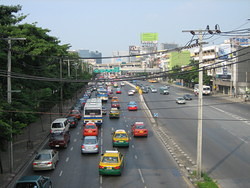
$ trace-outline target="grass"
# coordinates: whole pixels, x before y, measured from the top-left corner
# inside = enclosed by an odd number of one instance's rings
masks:
[[[218,186],[216,182],[210,177],[205,173],[201,173],[203,174],[201,175],[203,179],[202,181],[198,181],[197,183],[197,187],[200,188],[218,188]],[[196,173],[197,172],[194,172],[194,176]]]

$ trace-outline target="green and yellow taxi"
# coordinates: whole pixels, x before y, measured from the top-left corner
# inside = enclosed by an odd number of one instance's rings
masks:
[[[124,157],[122,153],[118,151],[110,150],[111,151],[106,151],[103,155],[102,153],[101,159],[99,165],[99,174],[102,175],[121,175],[123,167],[124,167]]]
[[[118,108],[111,108],[109,115],[110,120],[112,118],[119,118],[120,116],[120,112]]]
[[[126,131],[122,129],[120,129],[116,130],[113,134],[112,141],[113,143],[113,147],[120,147],[118,146],[124,147],[122,146],[127,147],[129,147],[129,139],[128,135]]]

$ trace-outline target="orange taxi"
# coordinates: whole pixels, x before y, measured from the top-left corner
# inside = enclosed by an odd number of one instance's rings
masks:
[[[91,122],[87,123],[84,127],[83,132],[83,136],[98,136],[98,128],[95,123]]]

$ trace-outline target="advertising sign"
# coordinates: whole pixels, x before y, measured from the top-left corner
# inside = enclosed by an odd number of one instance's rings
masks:
[[[141,43],[157,43],[158,41],[158,33],[142,33],[141,36]]]
[[[218,55],[219,59],[225,60],[226,59],[230,58],[231,47],[230,44],[223,44],[219,46],[218,51]]]
[[[132,55],[139,55],[140,53],[140,47],[138,46],[129,46],[129,54]]]

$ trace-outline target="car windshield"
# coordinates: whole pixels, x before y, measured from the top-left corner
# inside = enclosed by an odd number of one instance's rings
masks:
[[[96,126],[94,125],[87,125],[86,124],[85,129],[96,129]]]
[[[61,123],[53,123],[52,126],[52,128],[62,128],[63,127]]]
[[[97,143],[96,139],[85,139],[84,142],[84,144],[96,144]]]
[[[107,163],[118,163],[118,157],[108,157],[104,156],[102,160],[102,162]]]
[[[136,125],[136,129],[145,129],[145,126],[143,125]]]
[[[25,182],[21,183],[17,183],[15,187],[16,188],[33,188],[38,187],[36,183],[34,182]]]
[[[50,160],[51,159],[51,155],[49,154],[38,154],[35,159],[36,160]]]
[[[115,136],[115,138],[126,138],[128,136],[124,133],[116,133]]]
[[[79,112],[77,111],[72,111],[71,114],[79,114]]]

